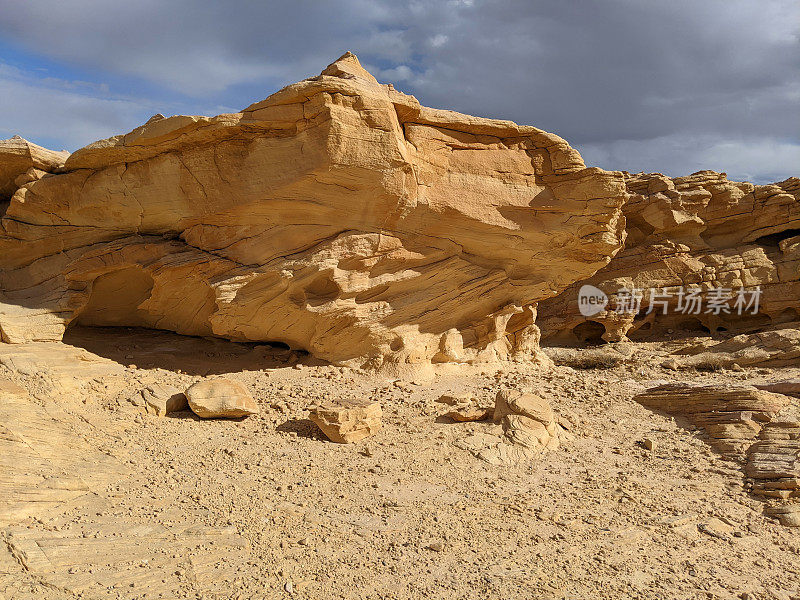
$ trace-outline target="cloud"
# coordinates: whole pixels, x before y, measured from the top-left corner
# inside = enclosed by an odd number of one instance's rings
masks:
[[[40,114],[39,127],[69,132],[68,140],[77,140],[81,129],[107,133],[110,125],[147,112],[135,97],[147,97],[160,113],[171,107],[191,107],[206,115],[208,107],[243,107],[288,83],[313,75],[347,49],[353,50],[381,81],[393,82],[428,105],[533,124],[563,136],[603,167],[636,171],[640,167],[675,174],[712,164],[731,173],[746,173],[757,179],[787,176],[798,171],[795,148],[800,142],[800,62],[800,5],[794,0],[673,0],[664,3],[621,0],[554,2],[548,0],[396,1],[348,0],[333,2],[310,0],[279,1],[143,0],[136,2],[85,0],[62,3],[40,0],[0,0],[0,40],[51,64],[57,77],[59,64],[91,74],[73,90],[27,81],[28,87],[46,86],[50,104],[65,99],[99,111],[96,118],[77,109]],[[21,106],[33,93],[6,88],[6,92],[24,95],[2,100],[6,119],[31,112]],[[30,116],[13,124],[18,130],[35,120]]]
[[[18,134],[36,143],[58,149],[64,148],[73,150],[92,141],[127,131],[144,118],[152,108],[152,103],[134,100],[109,97],[103,85],[88,82],[63,80],[52,77],[38,78],[18,69],[0,63],[0,113],[4,119],[0,123],[0,137],[9,137]]]
[[[698,136],[676,134],[645,140],[618,140],[583,145],[578,148],[587,163],[610,169],[617,169],[619,165],[625,165],[625,170],[632,172],[659,172],[672,176],[687,175],[700,170],[711,170],[727,173],[729,180],[750,181],[760,184],[783,180],[789,176],[800,174],[800,143],[785,142],[772,138],[731,139],[723,137],[706,135]]]

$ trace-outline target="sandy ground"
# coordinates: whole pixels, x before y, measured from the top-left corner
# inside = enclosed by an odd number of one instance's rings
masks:
[[[787,599],[800,597],[800,533],[763,515],[763,503],[744,492],[741,468],[711,451],[700,434],[633,402],[631,396],[656,380],[756,382],[800,376],[800,369],[749,369],[742,372],[668,371],[658,366],[665,351],[641,344],[635,361],[610,368],[533,367],[514,363],[495,367],[441,367],[432,381],[397,381],[364,372],[310,364],[309,358],[276,348],[184,337],[151,331],[86,329],[71,332],[65,342],[0,347],[0,598],[349,598],[691,599],[700,598]],[[460,446],[473,433],[497,433],[500,427],[489,422],[451,423],[437,397],[448,392],[470,392],[490,404],[500,387],[527,388],[547,397],[574,435],[557,450],[515,466],[490,466]],[[140,391],[155,382],[184,387],[209,374],[224,374],[249,386],[262,413],[242,420],[201,420],[188,411],[161,418],[145,414]],[[324,440],[307,417],[307,407],[325,398],[375,399],[384,407],[382,432],[357,444],[341,445]],[[641,444],[646,437],[656,444],[651,452]]]

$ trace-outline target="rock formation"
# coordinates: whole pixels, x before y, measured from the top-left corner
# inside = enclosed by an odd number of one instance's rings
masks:
[[[380,405],[376,402],[340,401],[338,402],[329,402],[322,406],[318,406],[311,409],[309,417],[312,422],[317,425],[324,435],[332,441],[339,443],[354,443],[373,435],[382,428],[382,411]]]
[[[245,385],[240,382],[221,377],[216,377],[197,382],[190,386],[185,392],[189,408],[198,416],[202,418],[236,418],[243,417],[258,413],[260,409]]]
[[[539,325],[546,340],[555,343],[577,343],[601,339],[611,341],[662,334],[671,329],[703,332],[730,331],[746,332],[798,321],[800,316],[800,179],[794,177],[776,184],[758,185],[729,181],[725,174],[703,171],[674,179],[658,174],[640,174],[626,177],[630,197],[624,208],[627,236],[625,247],[608,265],[592,277],[573,285],[555,298],[543,302],[539,307]],[[610,297],[607,309],[587,318],[579,312],[578,293],[583,284],[593,285]],[[619,289],[642,290],[640,310],[619,312]],[[730,290],[729,311],[713,309],[708,303],[714,289]],[[680,308],[680,289],[698,289],[702,306],[698,313],[685,299]],[[746,310],[734,310],[739,288],[745,290],[744,300],[749,303],[757,287],[760,291],[757,310],[755,304]]]
[[[796,502],[800,495],[800,412],[793,397],[767,390],[774,389],[795,390],[792,380],[756,386],[738,385],[700,385],[689,383],[671,383],[655,387],[635,396],[635,400],[647,407],[673,415],[703,429],[710,444],[725,456],[741,464],[745,475],[746,487],[752,494],[767,502],[765,513],[775,517],[785,526],[800,527],[800,503]]]
[[[63,166],[69,154],[65,151],[59,152],[52,151],[27,141],[19,136],[15,136],[10,139],[0,141],[0,206],[5,210],[5,204],[9,202],[16,190],[26,184],[42,178],[46,174],[51,173]]]
[[[543,452],[557,448],[560,443],[559,437],[562,431],[549,402],[536,394],[513,389],[508,389],[497,392],[493,414],[493,420],[502,425],[503,435],[502,440],[474,453],[477,457],[491,464],[502,465],[510,465],[533,459]]]
[[[751,480],[753,494],[769,498],[778,498],[784,500],[800,498],[800,421],[793,419],[777,419],[764,426],[757,441],[749,447],[745,472]],[[800,513],[800,505],[795,504],[795,511]]]
[[[687,419],[691,424],[703,428],[713,446],[722,453],[740,459],[758,437],[764,425],[782,410],[789,406],[792,401],[789,397],[748,386],[712,385],[698,385],[687,383],[671,383],[652,388],[634,397],[636,401],[649,408]]]
[[[624,234],[620,208],[626,197],[623,174],[585,167],[580,155],[560,138],[536,128],[422,107],[415,98],[376,81],[349,52],[315,77],[293,84],[237,113],[208,117],[158,115],[132,132],[96,142],[71,154],[58,174],[23,184],[15,193],[0,225],[0,328],[4,341],[60,339],[69,324],[144,326],[186,334],[283,343],[340,364],[369,365],[532,358],[538,346],[536,304],[597,271],[621,247]]]

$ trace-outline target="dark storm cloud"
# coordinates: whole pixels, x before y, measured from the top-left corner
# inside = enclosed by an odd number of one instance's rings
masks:
[[[608,168],[664,171],[675,175],[703,168],[727,169],[730,175],[761,180],[800,173],[800,5],[794,0],[678,0],[530,1],[372,2],[365,0],[334,2],[223,2],[176,0],[169,2],[53,2],[0,0],[0,37],[32,53],[95,73],[99,83],[105,78],[126,81],[125,98],[103,98],[101,94],[79,94],[89,102],[116,102],[105,107],[120,110],[120,121],[158,104],[160,89],[168,106],[197,106],[214,113],[218,107],[241,108],[286,83],[312,75],[349,48],[383,81],[391,81],[428,105],[533,124],[562,135],[582,150],[588,162]],[[13,117],[15,99],[0,100],[0,110]],[[149,85],[146,101],[136,100],[137,90]],[[70,129],[70,123],[49,123],[50,127]]]

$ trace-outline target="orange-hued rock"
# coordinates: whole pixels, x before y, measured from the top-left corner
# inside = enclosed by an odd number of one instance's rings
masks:
[[[216,377],[200,381],[192,385],[184,392],[190,409],[201,418],[235,418],[247,416],[258,413],[259,408],[246,386],[239,382],[220,377]]]
[[[23,184],[15,193],[0,226],[0,331],[5,342],[60,338],[68,324],[140,326],[235,340],[280,342],[340,365],[373,366],[537,358],[539,332],[535,322],[537,303],[603,267],[622,245],[624,234],[621,207],[626,197],[623,173],[585,167],[579,154],[559,137],[533,127],[423,107],[415,98],[378,83],[349,52],[316,76],[291,85],[237,113],[210,117],[158,115],[130,133],[94,143],[71,154],[58,174]]]
[[[571,286],[559,295],[540,304],[538,322],[544,339],[552,343],[575,343],[602,339],[610,341],[656,337],[672,331],[714,332],[719,331],[750,331],[789,325],[798,328],[800,318],[800,179],[793,177],[778,183],[763,185],[729,181],[724,173],[702,171],[686,177],[670,178],[657,173],[627,176],[627,187],[630,197],[624,208],[627,236],[624,249],[592,277]],[[578,293],[583,284],[591,284],[608,295],[610,309],[586,318],[579,312]],[[616,310],[619,289],[642,289],[641,311],[618,314]],[[759,307],[740,311],[734,306],[739,288],[750,291],[760,288]],[[703,303],[699,312],[678,303],[680,288],[698,288]],[[708,309],[712,289],[730,290],[729,311]],[[670,295],[664,315],[663,295],[652,295],[650,289],[662,294]]]
[[[9,139],[0,140],[0,204],[7,202],[18,188],[25,184],[39,179],[43,176],[63,166],[70,153],[65,151],[60,152],[52,151],[27,141],[19,136],[15,136]]]

